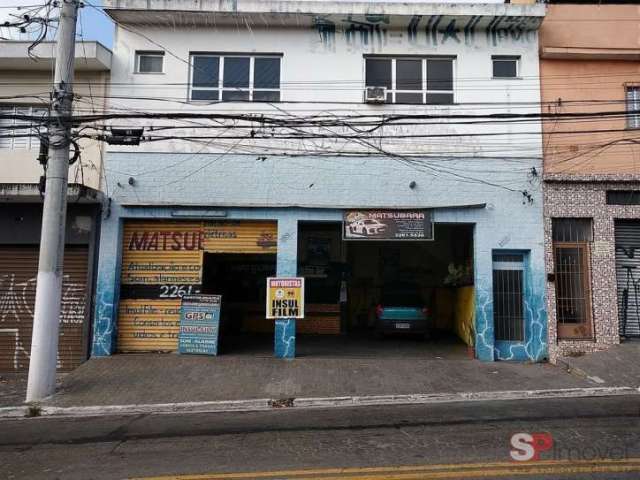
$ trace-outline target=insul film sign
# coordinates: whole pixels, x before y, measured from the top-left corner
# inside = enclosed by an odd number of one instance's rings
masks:
[[[343,240],[375,240],[382,241],[433,240],[433,216],[431,210],[348,210],[343,213]]]
[[[304,318],[304,278],[300,277],[283,278],[267,278],[267,289],[266,312],[267,319],[300,319]]]

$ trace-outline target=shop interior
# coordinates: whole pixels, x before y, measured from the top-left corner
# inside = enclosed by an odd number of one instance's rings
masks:
[[[222,307],[220,313],[219,354],[258,351],[271,351],[273,347],[272,329],[264,317],[266,298],[266,278],[276,276],[276,254],[239,254],[211,253],[205,252],[203,260],[202,293],[222,295]]]
[[[305,277],[305,318],[296,322],[296,356],[349,355],[411,354],[466,355],[473,345],[474,292],[473,285],[473,224],[434,224],[434,241],[344,241],[342,235],[342,224],[337,222],[304,222],[299,225],[298,246],[298,276]],[[221,354],[254,354],[271,356],[273,348],[273,320],[265,320],[266,278],[276,275],[276,254],[240,254],[204,253],[202,292],[222,295],[219,349]],[[419,298],[428,314],[429,330],[427,335],[380,333],[377,327],[377,311],[388,291],[406,290],[414,298]]]

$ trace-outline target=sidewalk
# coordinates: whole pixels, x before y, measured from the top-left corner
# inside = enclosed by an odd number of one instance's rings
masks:
[[[599,387],[639,387],[640,377],[631,375],[618,382],[621,377],[603,376],[604,382],[596,382],[584,375],[569,374],[565,367],[546,364],[527,364],[503,362],[485,363],[467,358],[465,349],[443,345],[425,349],[423,343],[409,344],[384,341],[373,349],[370,342],[348,348],[328,348],[321,342],[309,353],[292,360],[275,359],[266,351],[252,351],[221,355],[216,357],[169,354],[133,354],[91,359],[73,372],[64,376],[56,394],[41,403],[46,407],[80,407],[139,405],[172,404],[203,402],[269,401],[289,406],[298,398],[297,404],[308,404],[307,399],[341,399],[346,403],[349,398],[374,396],[384,401],[383,397],[414,396],[425,397],[443,394],[475,395],[480,394],[526,392],[535,396],[536,392]],[[20,406],[22,396],[0,394],[3,406]],[[6,387],[0,383],[0,393]],[[621,370],[610,366],[611,371]]]
[[[608,350],[584,355],[577,357],[561,357],[558,361],[558,365],[564,366],[573,374],[587,379],[595,384],[610,385],[623,385],[640,386],[640,340],[630,340]]]

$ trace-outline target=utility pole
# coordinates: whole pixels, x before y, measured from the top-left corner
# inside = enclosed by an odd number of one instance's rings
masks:
[[[71,130],[70,119],[72,112],[76,25],[79,5],[79,0],[60,0],[60,5],[58,40],[56,47],[54,84],[51,102],[49,129],[49,153],[47,166],[40,247],[31,351],[26,401],[38,401],[53,393],[55,389],[59,328],[63,274],[63,262],[65,239],[68,176]]]

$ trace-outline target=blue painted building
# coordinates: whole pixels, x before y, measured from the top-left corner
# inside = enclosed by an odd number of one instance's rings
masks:
[[[542,209],[540,124],[535,122],[500,122],[486,115],[514,112],[539,113],[537,30],[545,11],[542,5],[454,5],[386,3],[376,15],[359,4],[327,2],[322,11],[305,11],[302,2],[237,2],[214,11],[190,12],[187,5],[176,5],[169,28],[165,2],[150,2],[142,29],[151,42],[118,26],[112,75],[112,95],[129,95],[128,111],[200,113],[198,119],[136,118],[127,120],[146,129],[141,147],[110,147],[106,172],[110,203],[102,222],[92,356],[105,356],[121,351],[174,350],[178,296],[191,290],[228,289],[222,305],[242,304],[242,294],[253,299],[243,307],[243,331],[272,332],[276,357],[294,357],[298,333],[335,334],[369,326],[384,290],[409,281],[417,286],[438,323],[468,340],[479,360],[541,361],[547,357]],[[364,210],[392,212],[424,211],[433,217],[435,235],[433,241],[362,242],[343,240],[343,218],[347,213]],[[278,320],[275,325],[264,323],[259,286],[267,275],[306,277],[308,304],[317,306],[304,321]],[[134,20],[135,13],[125,1],[106,11],[122,26]],[[460,292],[463,287],[471,292],[472,311],[465,319]]]

